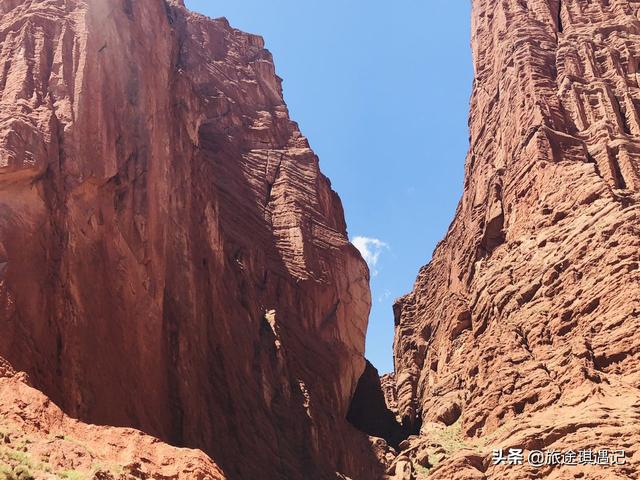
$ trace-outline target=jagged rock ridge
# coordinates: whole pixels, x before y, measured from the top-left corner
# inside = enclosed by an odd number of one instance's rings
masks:
[[[430,264],[421,270],[413,291],[396,304],[395,381],[390,398],[397,396],[399,416],[409,422],[422,422],[421,436],[411,441],[412,452],[429,449],[432,461],[423,462],[433,479],[632,478],[640,476],[640,217],[640,2],[624,0],[534,0],[473,0],[473,42],[475,78],[470,117],[471,145],[466,164],[464,194],[446,238],[437,248]],[[490,457],[492,448],[509,448],[569,450],[595,449],[626,450],[626,465],[607,468],[591,466],[566,467],[494,466]],[[446,446],[443,435],[457,438]]]
[[[173,444],[204,449],[230,478],[335,478],[336,471],[358,478],[375,478],[379,468],[368,439],[344,420],[364,364],[363,352],[370,298],[367,267],[347,237],[341,203],[318,168],[318,160],[287,111],[271,57],[261,38],[235,30],[223,19],[213,20],[188,12],[180,1],[148,0],[2,0],[0,10],[0,353],[68,414],[95,423],[138,428]]]

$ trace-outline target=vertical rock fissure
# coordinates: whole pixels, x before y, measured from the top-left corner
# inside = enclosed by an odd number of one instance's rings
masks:
[[[562,16],[563,4],[563,0],[558,0],[557,24],[558,33],[563,33],[564,29],[563,21]]]

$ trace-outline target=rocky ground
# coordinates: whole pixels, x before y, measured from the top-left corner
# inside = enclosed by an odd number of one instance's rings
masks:
[[[26,384],[27,378],[25,373],[17,374],[6,361],[0,359],[0,480],[123,480],[146,479],[179,480],[221,480],[225,478],[221,470],[201,451],[175,448],[139,431],[131,429],[93,426],[71,419],[40,392]]]

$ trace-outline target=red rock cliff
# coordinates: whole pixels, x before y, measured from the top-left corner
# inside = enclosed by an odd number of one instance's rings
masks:
[[[408,457],[423,449],[429,450],[430,461],[420,460],[428,468],[435,464],[429,479],[639,478],[640,466],[640,129],[640,2],[624,0],[503,0],[473,0],[473,40],[475,79],[470,118],[470,149],[466,164],[464,193],[453,222],[443,242],[437,247],[431,263],[421,270],[413,291],[396,304],[395,375],[399,413],[406,423],[421,428],[421,437],[412,441]],[[572,450],[626,449],[626,465],[609,468],[586,466],[536,469],[528,466],[492,466],[491,449],[508,448]]]
[[[261,38],[232,29],[225,20],[213,20],[188,12],[180,2],[159,0],[1,0],[0,11],[0,354],[29,375],[33,383],[73,416],[102,424],[136,427],[177,445],[202,448],[222,467],[229,478],[303,478],[335,478],[335,470],[360,478],[374,478],[368,440],[345,423],[349,403],[365,364],[363,353],[370,298],[367,267],[347,238],[341,203],[318,167],[318,160],[288,114],[271,58]]]

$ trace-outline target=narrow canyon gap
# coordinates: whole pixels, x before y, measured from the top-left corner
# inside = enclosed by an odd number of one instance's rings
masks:
[[[380,378],[363,356],[370,300],[368,267],[348,240],[341,204],[284,104],[280,82],[261,38],[235,30],[223,19],[213,20],[188,12],[180,0],[2,0],[0,12],[0,420],[35,436],[35,445],[62,445],[69,431],[94,451],[106,452],[136,478],[154,475],[175,480],[297,479],[490,480],[506,479],[639,478],[640,406],[640,0],[473,0],[474,84],[470,116],[471,147],[466,162],[464,193],[449,231],[417,278],[414,290],[395,304],[395,374]],[[627,463],[606,469],[589,465],[553,469],[491,465],[492,448],[626,450]],[[134,427],[176,446],[201,448],[205,453],[171,447],[143,434],[116,426]],[[92,427],[66,417],[47,397],[71,416],[112,427]]]

